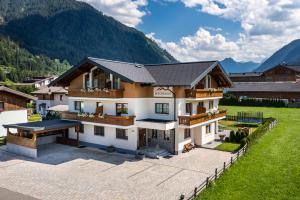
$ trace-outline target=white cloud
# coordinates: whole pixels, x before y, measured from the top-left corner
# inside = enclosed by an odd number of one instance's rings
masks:
[[[240,34],[239,38],[233,41],[229,40],[219,32],[215,35],[212,34],[215,30],[208,27],[201,28],[192,36],[187,36],[182,38],[177,42],[161,42],[159,43],[178,59],[184,61],[188,60],[217,59],[222,59],[226,57],[232,57],[237,60],[248,61],[246,60],[260,61],[271,55],[278,49],[292,40],[299,38],[300,24],[300,0],[177,0],[182,2],[187,8],[193,8],[205,13],[223,18],[240,23],[243,30]]]
[[[147,5],[147,0],[79,0],[90,4],[94,7],[100,11],[101,11],[106,15],[111,16],[122,23],[131,27],[134,27],[141,23],[142,23],[142,17],[147,13],[141,9]]]

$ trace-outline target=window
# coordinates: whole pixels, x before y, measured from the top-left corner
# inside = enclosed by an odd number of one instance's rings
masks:
[[[60,101],[63,101],[63,95],[60,95]]]
[[[126,129],[120,129],[116,128],[116,138],[121,139],[128,140],[128,135]]]
[[[167,103],[156,103],[155,106],[155,113],[160,114],[169,114],[169,104]]]
[[[168,131],[164,131],[164,140],[168,140],[166,141],[170,140],[170,132]]]
[[[0,102],[0,110],[4,110],[4,102]]]
[[[214,102],[213,101],[209,101],[209,109],[213,109],[214,107]]]
[[[97,107],[102,107],[103,105],[103,103],[101,102],[96,102],[96,107],[99,108]]]
[[[99,136],[104,136],[104,127],[102,126],[94,126],[94,135]]]
[[[79,126],[79,132],[83,134],[84,132],[84,126],[85,125],[81,124]]]
[[[157,139],[158,135],[157,130],[153,129],[152,130],[152,138]]]
[[[212,126],[208,125],[206,127],[206,134],[212,133],[211,132],[211,127]]]
[[[84,83],[85,89],[90,88],[89,74],[88,72],[84,77]]]
[[[81,101],[75,101],[74,104],[74,110],[82,112],[83,110],[83,102]]]
[[[184,139],[190,138],[191,136],[191,130],[189,129],[184,129]]]
[[[117,103],[116,106],[116,115],[119,116],[122,114],[128,114],[128,104],[126,103]]]
[[[192,103],[186,103],[186,113],[188,113],[188,114],[192,115]]]

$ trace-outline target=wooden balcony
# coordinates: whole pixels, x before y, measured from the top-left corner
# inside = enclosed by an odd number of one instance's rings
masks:
[[[78,90],[73,89],[68,91],[68,96],[78,97],[82,97],[99,98],[123,98],[123,90],[119,89],[121,90],[100,90],[96,89],[92,90],[76,89]]]
[[[73,120],[83,121],[95,123],[99,123],[115,125],[124,126],[129,126],[134,124],[134,120],[135,116],[118,116],[108,115],[98,116],[88,115],[86,116],[78,115],[78,113],[72,112],[63,112],[61,116],[62,116],[62,119],[66,119]]]
[[[179,125],[184,125],[189,126],[205,122],[211,120],[226,116],[226,110],[219,110],[218,112],[213,114],[214,113],[203,113],[191,116],[178,116],[179,120]]]
[[[219,89],[187,89],[186,88],[185,93],[186,98],[204,98],[219,97],[223,97],[223,90]]]

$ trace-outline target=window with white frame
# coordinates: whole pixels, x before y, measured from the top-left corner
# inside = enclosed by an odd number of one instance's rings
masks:
[[[190,138],[191,136],[191,130],[187,128],[185,129],[184,130],[184,139]]]
[[[4,110],[4,102],[2,101],[0,101],[0,110]]]
[[[128,140],[128,134],[126,129],[122,129],[116,128],[116,138],[119,139]]]
[[[103,126],[94,126],[94,135],[99,136],[104,136],[105,135],[104,128]]]
[[[83,112],[83,108],[84,106],[83,101],[74,101],[74,110],[81,112]]]
[[[213,109],[214,107],[214,102],[213,101],[209,101],[209,109]]]
[[[169,114],[169,104],[167,103],[155,103],[155,113],[158,114]]]
[[[211,132],[211,125],[209,124],[210,125],[206,125],[206,134],[210,134]]]

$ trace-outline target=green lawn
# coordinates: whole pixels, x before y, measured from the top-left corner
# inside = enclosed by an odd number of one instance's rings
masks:
[[[234,143],[226,142],[224,143],[223,143],[219,145],[214,149],[218,150],[223,151],[233,152],[239,149],[240,145],[241,144]]]
[[[265,135],[254,145],[249,149],[248,153],[244,156],[231,167],[230,167],[226,173],[221,176],[213,186],[201,193],[198,199],[205,199],[210,200],[214,199],[231,200],[247,199],[251,200],[280,199],[300,199],[300,109],[282,108],[228,107],[223,107],[227,109],[229,114],[234,114],[238,111],[263,111],[266,117],[274,117],[278,119],[279,123],[273,130]]]

